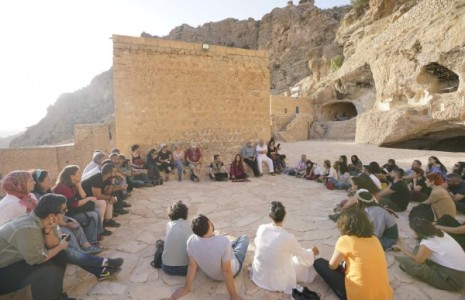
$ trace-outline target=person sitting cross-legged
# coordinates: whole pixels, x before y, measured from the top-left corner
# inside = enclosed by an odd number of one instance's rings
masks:
[[[403,169],[397,168],[391,172],[391,177],[393,178],[393,182],[387,189],[383,189],[379,194],[380,200],[379,202],[382,207],[386,206],[392,210],[397,212],[406,211],[407,207],[410,200],[410,194],[409,190],[407,186],[403,180],[404,173]]]
[[[247,179],[248,175],[245,171],[244,165],[243,164],[242,157],[240,154],[236,154],[234,160],[231,164],[230,171],[230,178],[233,182],[238,181],[250,181]]]
[[[228,179],[228,174],[225,169],[224,164],[221,159],[221,155],[216,154],[215,156],[214,154],[214,160],[210,165],[210,171],[209,175],[212,180],[219,181],[227,181]]]
[[[386,260],[384,252],[378,239],[373,234],[373,227],[365,212],[358,209],[350,209],[343,212],[337,222],[337,227],[341,234],[336,243],[334,251],[330,261],[320,258],[315,260],[314,265],[316,271],[324,280],[336,294],[339,299],[343,299],[356,300],[360,299],[367,300],[384,300],[392,299],[393,291],[389,283]]]
[[[178,299],[189,293],[192,289],[192,285],[198,266],[202,269],[210,279],[220,281],[225,281],[226,286],[231,300],[237,300],[242,299],[238,294],[236,290],[233,277],[237,276],[241,270],[248,246],[249,240],[247,236],[242,236],[231,243],[227,237],[223,235],[215,235],[213,223],[204,215],[199,215],[192,220],[192,231],[195,233],[187,240],[187,252],[189,256],[189,262],[187,275],[185,285],[177,290],[171,297],[173,299]]]
[[[256,249],[254,259],[252,265],[252,272],[251,279],[259,287],[272,291],[279,291],[287,294],[291,294],[292,290],[296,288],[297,282],[312,282],[316,274],[313,268],[314,256],[318,255],[319,251],[317,247],[313,247],[309,249],[304,249],[300,244],[295,236],[287,231],[283,227],[283,221],[286,214],[285,208],[281,202],[272,201],[269,213],[272,223],[260,225],[257,231],[255,242]]]

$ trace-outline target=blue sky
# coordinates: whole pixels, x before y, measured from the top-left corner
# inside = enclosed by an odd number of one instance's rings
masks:
[[[109,69],[112,63],[112,43],[110,39],[112,34],[139,36],[144,31],[153,35],[163,36],[176,26],[185,23],[195,27],[211,21],[218,21],[230,17],[238,19],[246,19],[251,17],[257,20],[274,8],[286,6],[287,1],[267,0],[236,0],[232,1],[218,0],[93,0],[1,0],[0,5],[0,37],[2,44],[0,51],[0,137],[4,137],[7,133],[24,130],[28,126],[34,125],[45,116],[47,107],[55,102],[60,94],[77,90],[89,84],[94,76]],[[350,0],[315,0],[316,6],[323,8],[349,4]],[[293,3],[298,5],[298,0]]]

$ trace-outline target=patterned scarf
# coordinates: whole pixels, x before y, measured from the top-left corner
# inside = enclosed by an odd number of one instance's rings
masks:
[[[13,171],[8,174],[3,180],[2,185],[2,189],[8,194],[15,196],[20,199],[18,203],[26,208],[27,213],[29,213],[35,208],[37,204],[35,199],[31,196],[27,188],[27,182],[30,178],[32,181],[32,177],[30,173],[25,171]]]

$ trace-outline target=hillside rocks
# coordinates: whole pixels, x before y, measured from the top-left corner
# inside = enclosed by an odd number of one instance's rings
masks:
[[[324,112],[323,107],[339,101],[354,103],[357,110],[356,142],[365,142],[380,145],[401,145],[410,140],[421,141],[421,147],[427,149],[441,141],[455,143],[453,139],[465,135],[465,127],[463,123],[465,95],[464,83],[465,73],[465,1],[425,0],[419,1],[371,0],[367,7],[355,9],[348,13],[342,22],[336,36],[337,43],[343,47],[344,62],[339,70],[321,78],[308,77],[298,83],[300,95],[309,97],[321,108],[315,110],[320,117]],[[331,113],[336,117],[339,110],[333,106]]]
[[[47,110],[47,115],[37,124],[28,128],[25,133],[13,139],[10,143],[10,148],[24,147],[40,145],[49,145],[63,143],[67,141],[72,142],[73,133],[75,124],[81,124],[102,123],[113,118],[114,107],[113,104],[113,86],[112,69],[94,77],[89,86],[83,88],[73,93],[62,94],[57,100],[54,105],[49,106]]]
[[[333,43],[340,20],[349,11],[349,7],[338,7],[326,10],[322,10],[314,6],[314,1],[301,1],[297,6],[290,2],[287,7],[274,9],[259,21],[252,19],[245,20],[229,19],[218,22],[210,22],[196,28],[184,24],[173,29],[169,34],[162,38],[192,42],[204,42],[219,45],[249,49],[268,50],[270,59],[271,87],[271,94],[279,94],[302,79],[312,74],[313,68],[320,70],[326,68],[325,63],[329,65],[329,60],[334,56],[342,52],[342,48]],[[316,61],[309,69],[309,56]],[[148,33],[143,32],[142,37],[153,37]]]

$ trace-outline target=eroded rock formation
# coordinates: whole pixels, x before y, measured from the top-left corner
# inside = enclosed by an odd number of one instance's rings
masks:
[[[408,145],[426,149],[435,148],[444,140],[451,144],[451,149],[461,144],[460,137],[465,135],[464,117],[465,91],[465,1],[425,0],[420,1],[398,0],[371,0],[368,6],[355,8],[344,18],[337,33],[336,41],[343,49],[344,61],[339,70],[320,77],[311,76],[298,83],[300,95],[311,98],[319,112],[317,116],[321,121],[327,121],[329,116],[335,117],[348,109],[348,101],[356,107],[358,117],[356,122],[355,137],[356,142],[365,142],[379,145],[396,146]],[[340,136],[346,136],[350,133],[343,130]],[[321,123],[314,126],[321,127]]]

